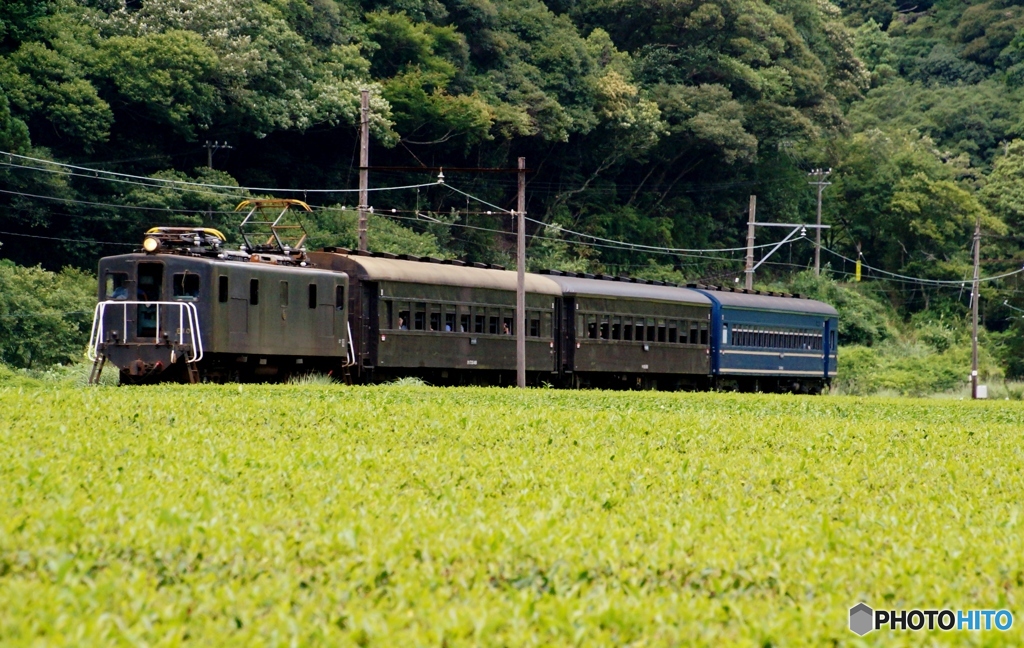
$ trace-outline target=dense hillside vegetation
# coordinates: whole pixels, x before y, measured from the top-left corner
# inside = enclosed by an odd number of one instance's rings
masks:
[[[1016,232],[1024,220],[1024,121],[1024,8],[1008,2],[778,1],[492,0],[215,0],[0,0],[0,151],[140,176],[113,181],[90,172],[0,155],[3,256],[23,265],[90,267],[156,222],[205,222],[234,230],[233,206],[244,195],[269,195],[264,189],[354,188],[356,179],[359,88],[372,89],[372,165],[391,167],[510,167],[525,155],[530,173],[531,264],[713,282],[733,281],[742,272],[742,254],[646,253],[580,238],[572,232],[664,248],[730,248],[744,245],[747,195],[757,194],[760,220],[807,221],[814,217],[815,194],[806,173],[813,168],[833,168],[824,202],[827,248],[890,272],[947,281],[969,278],[971,235],[976,218],[983,222],[983,275],[1018,269],[1023,258]],[[372,247],[501,262],[508,258],[510,222],[441,186],[373,195],[375,211],[404,210],[372,221]],[[900,335],[900,326],[938,323],[958,336],[970,293],[956,285],[941,287],[872,273],[854,300],[886,322],[877,335],[845,340],[870,345]],[[1014,305],[1022,306],[1015,278],[985,285],[982,316],[1009,374],[1021,374]],[[318,207],[309,225],[315,243],[355,243],[352,194],[273,192],[306,199]],[[514,207],[514,175],[447,173],[448,183],[503,207]],[[782,249],[759,273],[762,281],[787,281],[811,259],[812,247],[804,240]],[[431,182],[437,174],[384,170],[370,174],[375,186]],[[825,251],[835,280],[846,281],[853,264]],[[150,186],[145,177],[189,180],[218,187]],[[207,169],[207,142],[228,143]],[[778,239],[779,232],[759,231],[759,242]]]

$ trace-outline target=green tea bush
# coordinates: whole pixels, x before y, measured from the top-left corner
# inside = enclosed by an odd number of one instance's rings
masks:
[[[956,644],[1011,646],[1024,642],[1024,623],[1004,633],[875,632],[862,642],[847,629],[849,607],[859,601],[885,608],[1020,608],[1022,528],[1024,403],[724,394],[394,387],[204,385],[91,389],[60,387],[0,387],[0,645],[489,646],[865,645]]]

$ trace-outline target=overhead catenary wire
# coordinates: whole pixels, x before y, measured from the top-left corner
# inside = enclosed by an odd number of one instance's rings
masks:
[[[689,257],[721,261],[738,262],[743,260],[706,255],[745,251],[747,247],[725,248],[674,248],[639,244],[587,234],[527,217],[530,222],[547,227],[556,227],[566,234],[598,242],[587,243],[537,235],[531,237],[569,244],[647,253]],[[0,155],[93,174],[95,178],[111,180],[101,175],[143,181],[135,184],[156,188],[163,186],[226,189],[234,191],[299,192],[310,193],[353,193],[358,189],[297,189],[246,187],[174,180],[126,174],[61,163],[0,151]],[[97,207],[168,213],[181,213],[180,209],[106,203],[0,189],[0,193],[24,197]],[[489,207],[501,214],[514,214],[513,210],[506,209],[438,179],[434,182],[397,186],[373,188],[369,191],[384,191],[442,187]],[[862,267],[894,279],[930,286],[962,286],[966,282],[959,280],[941,280],[909,276],[880,269],[862,262]],[[994,281],[1023,273],[1022,268],[1007,273],[980,278],[982,282]],[[37,238],[129,246],[133,244],[36,236]],[[452,226],[483,230],[503,234],[509,232],[455,223],[447,223]],[[32,166],[0,162],[1,165],[47,172],[53,171]],[[823,250],[848,262],[856,261],[822,245]],[[34,236],[8,232],[7,235],[22,236]],[[217,214],[231,214],[235,211],[218,211]],[[763,244],[755,247],[766,248],[776,244]],[[319,205],[319,209],[333,209]]]
[[[862,267],[878,273],[896,278],[923,284],[950,286],[962,286],[969,282],[969,280],[947,280],[931,279],[899,274],[876,268],[865,263],[861,262]],[[992,281],[1024,273],[1024,267],[1010,272],[992,276],[979,278],[979,281]],[[822,246],[822,250],[826,251],[835,256],[850,262],[855,262],[854,260],[826,247]]]

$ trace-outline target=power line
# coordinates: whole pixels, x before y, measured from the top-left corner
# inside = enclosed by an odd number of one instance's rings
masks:
[[[5,155],[10,159],[15,158],[41,164],[45,164],[87,173],[92,173],[94,177],[98,178],[102,175],[143,181],[150,183],[163,183],[150,185],[155,187],[164,185],[173,186],[196,187],[211,189],[244,190],[255,192],[280,193],[357,193],[359,189],[325,189],[249,187],[245,186],[224,185],[158,178],[122,173],[63,163],[21,155],[10,152],[0,151],[0,155]],[[370,188],[369,191],[379,192],[420,188],[443,184],[440,180],[435,182],[398,186]],[[17,166],[28,169],[45,170],[26,165],[18,165],[8,162],[9,166]],[[100,178],[108,180],[112,178]]]
[[[4,231],[0,231],[0,235],[39,239],[53,240],[67,242],[72,242],[96,244],[134,247],[138,247],[138,245],[130,243],[91,240],[85,239],[76,239],[27,234]]]

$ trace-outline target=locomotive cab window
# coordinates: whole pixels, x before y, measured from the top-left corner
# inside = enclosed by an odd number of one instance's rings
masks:
[[[224,275],[220,275],[218,278],[218,302],[223,303],[227,303],[229,298],[228,283],[228,277]]]
[[[341,311],[345,309],[345,287],[342,285],[336,285],[335,290],[335,306],[336,310]]]
[[[104,295],[107,300],[126,300],[128,297],[128,274],[119,272],[107,272],[106,277]]]
[[[177,273],[172,276],[172,294],[175,299],[198,299],[200,287],[200,279],[198,274],[190,273]]]
[[[259,279],[251,279],[249,287],[249,303],[254,306],[259,304]]]
[[[308,306],[311,310],[317,308],[318,297],[317,292],[317,284],[312,283],[308,285]]]

